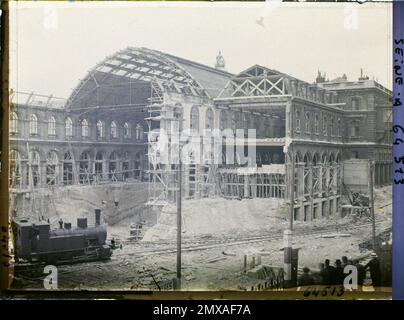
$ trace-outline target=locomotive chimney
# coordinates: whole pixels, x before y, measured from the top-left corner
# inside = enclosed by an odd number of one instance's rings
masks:
[[[101,209],[95,209],[95,226],[99,226],[100,224],[101,213]]]
[[[87,227],[87,218],[78,218],[77,221],[77,227],[79,228],[86,229]]]

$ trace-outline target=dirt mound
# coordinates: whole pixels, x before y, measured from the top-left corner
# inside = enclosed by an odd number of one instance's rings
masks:
[[[286,216],[284,202],[282,199],[255,199],[229,200],[217,198],[218,199],[209,199],[187,200],[183,202],[182,223],[184,236],[189,237],[213,234],[211,235],[226,234],[244,233],[247,231],[253,231],[269,229],[276,226],[280,226],[282,222],[286,222]],[[158,219],[158,223],[148,230],[143,239],[145,241],[153,241],[163,239],[175,239],[176,233],[176,206],[167,205],[163,209]]]
[[[49,220],[55,227],[60,218],[75,225],[78,217],[87,217],[89,226],[94,223],[94,209],[98,208],[102,210],[102,221],[111,225],[130,217],[137,215],[141,213],[147,200],[148,192],[146,183],[118,183],[96,185],[92,186],[77,185],[44,189],[38,189],[33,192],[13,195],[11,205],[11,209],[16,218],[28,217],[34,220],[38,220],[42,217]]]

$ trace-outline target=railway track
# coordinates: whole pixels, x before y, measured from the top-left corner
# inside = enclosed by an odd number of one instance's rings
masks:
[[[117,252],[111,256],[119,259],[115,261],[107,261],[101,265],[87,264],[83,264],[64,266],[60,266],[59,269],[61,275],[75,274],[79,270],[86,270],[89,268],[99,267],[101,271],[105,268],[109,269],[112,267],[116,268],[121,262],[119,258],[121,256],[132,257],[136,258],[157,255],[167,255],[176,253],[176,247],[175,242],[164,242],[162,248],[161,243],[146,243],[146,247],[142,247],[139,243],[130,245],[130,252],[123,253]],[[229,247],[255,243],[277,241],[282,240],[283,234],[279,231],[277,234],[267,235],[260,235],[238,238],[234,237],[225,239],[213,238],[206,239],[202,238],[189,240],[184,242],[182,248],[182,252],[200,251],[220,248],[223,249]],[[300,229],[296,229],[293,238],[298,242],[300,238],[326,235],[331,233],[336,234],[348,233],[358,229],[369,228],[369,234],[370,236],[371,225],[370,221],[365,223],[357,224],[353,225],[348,223],[343,225],[336,225],[317,227],[311,230]],[[19,266],[16,268],[20,277],[34,281],[42,281],[43,275],[43,265],[39,264],[36,265],[28,264]],[[379,233],[391,228],[387,223],[383,226],[384,220],[380,220],[376,221]]]
[[[261,236],[245,237],[237,239],[213,239],[201,244],[195,244],[184,242],[182,248],[183,252],[206,250],[217,248],[261,242],[282,240],[283,236],[282,234],[277,234],[275,235],[265,235]],[[330,232],[341,233],[367,227],[371,228],[372,222],[355,225],[348,224],[341,226],[334,226],[322,227],[315,230],[296,230],[294,236],[295,239],[309,236],[319,236]],[[131,253],[130,255],[139,256],[159,255],[176,253],[176,246],[172,245],[165,248],[157,248],[147,249],[143,248]],[[382,220],[379,220],[374,223],[378,225],[386,221]],[[203,242],[203,240],[193,240],[197,243]],[[385,227],[383,231],[389,228]]]

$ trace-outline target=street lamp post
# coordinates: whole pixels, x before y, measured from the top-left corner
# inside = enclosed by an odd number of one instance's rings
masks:
[[[181,274],[182,254],[181,249],[182,251],[182,160],[183,146],[188,143],[188,139],[182,140],[181,134],[183,129],[183,124],[184,118],[183,120],[182,109],[179,115],[179,123],[178,128],[179,132],[178,147],[179,156],[178,163],[178,171],[177,175],[178,179],[177,202],[177,289],[181,290]]]
[[[289,229],[292,233],[293,229],[294,211],[294,194],[295,174],[295,158],[291,147],[290,146],[291,160],[291,168],[289,185],[290,195],[290,204],[289,223]]]
[[[290,201],[289,224],[289,228],[286,230],[284,230],[284,271],[285,275],[284,277],[285,283],[285,287],[292,287],[292,256],[293,252],[292,245],[293,219],[294,221],[294,195],[295,173],[295,160],[293,152],[291,145],[289,149],[290,153],[290,168],[288,185]]]
[[[180,143],[179,145],[179,154],[178,175],[178,179],[177,202],[177,288],[181,290],[181,246],[182,238],[181,240],[182,226],[182,158],[181,160],[182,152],[182,147]]]
[[[374,165],[373,161],[369,161],[369,187],[370,205],[370,209],[372,224],[372,242],[373,250],[376,250],[376,229],[375,222],[374,201],[374,185],[373,181],[374,177]]]

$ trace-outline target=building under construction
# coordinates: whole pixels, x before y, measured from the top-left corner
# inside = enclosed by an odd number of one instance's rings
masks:
[[[374,159],[374,185],[390,184],[391,173],[391,91],[363,75],[357,80],[351,81],[344,75],[331,81],[319,72],[315,82],[309,83],[263,66],[255,65],[237,74],[227,73],[223,56],[219,52],[214,68],[154,50],[129,47],[110,56],[93,67],[79,83],[67,100],[17,92],[12,93],[12,109],[10,113],[10,182],[13,192],[31,192],[35,189],[75,184],[91,184],[136,180],[149,182],[149,206],[158,206],[175,201],[177,194],[179,161],[174,159],[181,149],[187,160],[182,163],[182,194],[184,198],[222,197],[227,199],[260,198],[285,198],[294,202],[294,216],[296,220],[307,220],[338,215],[341,211],[340,198],[345,191],[343,178],[344,162],[353,159]],[[244,160],[250,156],[236,150],[247,150],[249,144],[255,147],[254,163]],[[175,138],[177,132],[187,132],[185,142]],[[213,149],[221,145],[219,162]],[[217,134],[206,137],[207,130],[216,130]],[[237,130],[244,130],[243,136],[236,134]],[[164,151],[167,157],[164,162],[161,155]],[[249,129],[253,129],[254,135],[249,135]],[[232,150],[228,151],[229,140]]]

